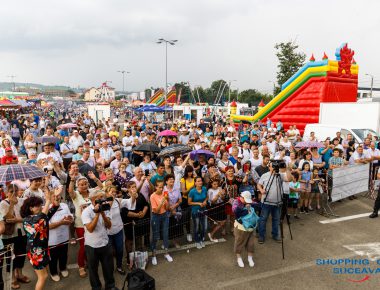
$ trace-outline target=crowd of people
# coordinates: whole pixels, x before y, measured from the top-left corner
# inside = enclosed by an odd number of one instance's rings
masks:
[[[102,289],[97,266],[102,266],[105,289],[116,289],[114,272],[125,276],[124,256],[131,263],[127,254],[133,251],[134,242],[142,249],[148,249],[152,252],[151,265],[158,265],[157,253],[160,244],[167,262],[174,262],[169,250],[171,246],[179,248],[183,243],[195,243],[195,247],[200,250],[206,246],[206,240],[216,244],[221,236],[232,235],[235,241],[234,251],[239,267],[244,267],[243,250],[247,250],[249,267],[254,267],[253,248],[257,230],[259,244],[266,243],[266,224],[270,214],[272,218],[271,239],[281,243],[279,227],[282,202],[286,200],[290,218],[297,220],[310,213],[321,209],[321,197],[331,185],[332,170],[349,164],[370,162],[375,167],[380,159],[379,143],[375,136],[368,135],[363,144],[357,144],[349,134],[343,139],[339,132],[322,142],[321,148],[296,148],[299,141],[318,141],[314,133],[303,138],[295,125],[285,130],[281,122],[274,123],[270,121],[238,126],[224,118],[214,117],[213,122],[186,120],[179,120],[168,127],[163,123],[150,123],[142,118],[125,119],[123,110],[118,110],[111,120],[102,120],[96,123],[83,111],[68,112],[67,107],[57,107],[28,113],[21,117],[16,114],[5,115],[0,122],[0,151],[1,165],[26,164],[39,167],[47,176],[28,180],[15,180],[3,185],[0,206],[1,260],[10,272],[10,255],[8,246],[13,245],[12,289],[18,289],[35,278],[23,274],[25,259],[29,260],[37,276],[36,289],[43,289],[49,275],[56,283],[70,275],[67,266],[69,245],[78,244],[77,259],[79,276],[83,278],[88,276],[92,289]],[[278,165],[283,196],[278,194],[277,185],[270,186],[272,174]],[[160,156],[156,154],[177,144],[187,146],[188,150]],[[143,144],[158,146],[158,151],[141,149]],[[76,123],[74,129],[62,129],[59,124]],[[170,129],[174,134],[158,137],[164,129]],[[373,216],[377,215],[376,207]]]

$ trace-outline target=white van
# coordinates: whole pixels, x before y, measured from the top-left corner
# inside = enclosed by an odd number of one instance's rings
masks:
[[[314,132],[316,137],[320,141],[324,141],[328,137],[332,139],[336,137],[336,133],[340,131],[342,139],[346,139],[347,134],[352,134],[353,137],[356,143],[363,143],[364,139],[370,132],[374,136],[379,136],[376,132],[370,129],[356,128],[349,128],[339,125],[321,124],[315,123],[317,124],[307,124],[304,131],[304,137],[309,137],[311,132]]]

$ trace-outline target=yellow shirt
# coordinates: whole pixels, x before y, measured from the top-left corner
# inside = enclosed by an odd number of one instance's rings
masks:
[[[180,182],[185,185],[185,189],[188,190],[189,190],[194,187],[195,183],[194,179],[188,180],[183,179],[185,178],[181,178]],[[188,193],[182,193],[182,195],[185,199],[186,198],[188,197]]]
[[[109,133],[109,137],[116,136],[118,139],[119,137],[119,132],[117,131],[110,131]]]

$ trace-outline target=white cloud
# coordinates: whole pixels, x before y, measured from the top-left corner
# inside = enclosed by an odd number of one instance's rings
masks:
[[[0,70],[0,80],[10,73],[18,75],[17,81],[30,81],[51,84],[61,84],[89,86],[96,85],[105,80],[112,80],[115,87],[121,88],[121,76],[115,71],[124,68],[132,72],[127,78],[127,90],[141,90],[150,86],[162,86],[164,82],[164,47],[154,43],[160,37],[179,40],[177,46],[169,48],[169,82],[189,81],[194,85],[209,86],[211,81],[220,78],[237,80],[236,86],[240,88],[256,88],[269,91],[273,85],[267,81],[275,80],[276,60],[273,47],[275,43],[295,39],[309,58],[312,52],[317,59],[322,57],[324,50],[331,59],[337,46],[346,41],[356,52],[355,58],[360,66],[364,84],[368,83],[364,73],[370,73],[380,80],[380,62],[378,56],[379,38],[377,37],[380,19],[378,15],[380,4],[376,1],[309,1],[291,0],[287,1],[273,0],[262,1],[242,0],[195,0],[191,1],[171,0],[164,1],[150,0],[131,1],[115,0],[71,0],[61,1],[36,0],[32,1],[7,1],[0,10],[0,56],[2,63]]]

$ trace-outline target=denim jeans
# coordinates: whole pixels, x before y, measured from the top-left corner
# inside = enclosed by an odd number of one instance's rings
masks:
[[[207,229],[207,217],[202,212],[198,212],[196,213],[192,213],[193,224],[194,236],[194,241],[197,243],[203,242],[204,240]]]
[[[122,267],[123,251],[124,245],[123,230],[121,230],[116,234],[112,235],[108,235],[109,239],[110,242],[115,251],[116,255],[116,264],[117,268],[121,268]]]
[[[276,239],[280,237],[279,234],[280,211],[280,207],[275,205],[262,204],[261,214],[259,220],[259,236],[261,239],[265,239],[266,233],[266,223],[270,213],[272,216],[272,237]]]
[[[123,151],[124,155],[123,157],[129,159],[131,161],[132,152],[130,151],[124,151],[126,150]]]
[[[156,250],[156,244],[157,242],[160,238],[160,231],[162,231],[163,242],[165,250],[166,249],[168,249],[169,245],[169,217],[168,213],[158,214],[152,213],[151,221],[152,233],[152,237],[151,248],[153,252]]]

